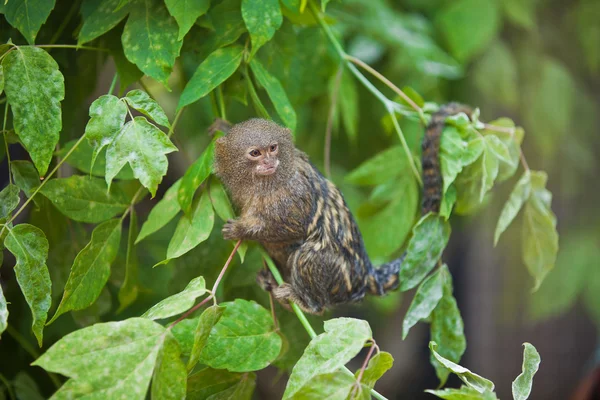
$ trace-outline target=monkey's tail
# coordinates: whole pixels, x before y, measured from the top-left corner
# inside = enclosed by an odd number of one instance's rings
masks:
[[[440,208],[443,191],[443,179],[441,170],[440,155],[440,141],[445,122],[446,117],[463,112],[471,118],[472,109],[468,106],[457,103],[450,103],[441,106],[439,110],[433,114],[430,122],[426,128],[422,143],[422,167],[423,189],[423,197],[421,209],[421,215],[425,215],[430,212],[438,213]],[[380,295],[395,289],[399,286],[399,272],[407,252],[398,258],[392,261],[382,265],[374,270],[374,276],[377,283],[377,293],[373,293]]]

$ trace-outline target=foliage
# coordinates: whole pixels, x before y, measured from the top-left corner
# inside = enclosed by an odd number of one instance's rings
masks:
[[[166,398],[252,398],[257,372],[272,364],[290,374],[283,398],[368,398],[380,378],[393,364],[392,355],[378,349],[371,326],[365,320],[346,318],[311,319],[313,325],[325,331],[317,336],[303,313],[291,318],[279,305],[273,320],[265,295],[257,292],[254,277],[263,257],[257,245],[243,243],[239,248],[239,263],[230,258],[221,270],[231,246],[219,237],[222,223],[235,215],[224,188],[212,172],[215,138],[203,134],[216,117],[236,122],[252,116],[271,117],[291,129],[298,144],[319,166],[323,136],[332,135],[338,150],[328,150],[334,158],[333,181],[340,186],[356,216],[372,260],[387,261],[406,249],[399,291],[417,289],[403,322],[402,338],[421,320],[430,324],[431,362],[442,386],[453,372],[465,383],[461,388],[429,391],[441,398],[496,398],[492,382],[458,365],[466,347],[463,321],[454,295],[451,271],[441,259],[457,215],[473,215],[500,196],[505,204],[495,224],[494,245],[520,217],[522,258],[538,296],[544,296],[546,275],[550,284],[564,275],[560,268],[552,272],[558,254],[558,234],[545,172],[530,169],[521,148],[526,131],[506,117],[483,123],[477,108],[471,119],[462,114],[447,118],[439,152],[444,184],[441,213],[418,217],[420,170],[418,163],[423,127],[442,103],[422,99],[441,99],[442,81],[457,79],[474,62],[473,82],[484,96],[513,111],[522,100],[534,106],[524,121],[533,138],[548,135],[558,140],[565,134],[576,102],[576,83],[562,63],[542,54],[533,55],[528,68],[541,70],[520,92],[514,82],[524,55],[514,53],[500,34],[504,20],[530,31],[536,23],[534,10],[510,1],[401,2],[426,16],[421,18],[383,1],[349,0],[341,2],[294,0],[190,0],[26,1],[10,0],[0,7],[3,16],[0,51],[0,100],[4,105],[1,158],[9,167],[9,184],[0,191],[0,251],[4,264],[14,268],[16,283],[0,287],[0,333],[29,341],[31,331],[42,351],[33,364],[44,369],[55,383],[54,398],[91,397]],[[579,295],[600,321],[596,298],[600,274],[587,281],[582,271],[550,311],[534,307],[543,316],[569,307]],[[512,385],[515,400],[528,397],[540,357],[532,346],[526,343],[522,372]],[[582,31],[590,22],[585,6],[575,12],[589,70],[598,71],[598,37]],[[394,65],[389,80],[414,85],[399,89],[363,63],[378,65],[387,57]],[[345,367],[365,347],[369,348],[368,362],[353,375]],[[116,70],[110,89],[102,85],[100,70],[113,62]],[[38,390],[23,372],[5,385]],[[547,158],[555,154],[558,145],[547,142],[540,147]],[[507,180],[512,193],[498,196],[497,187]],[[23,149],[32,162],[10,158]],[[591,271],[582,256],[577,270]],[[598,253],[591,240],[585,251]],[[214,304],[202,311],[197,310],[212,299]],[[323,133],[328,119],[333,132]]]

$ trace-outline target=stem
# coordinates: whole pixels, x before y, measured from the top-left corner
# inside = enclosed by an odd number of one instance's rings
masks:
[[[408,157],[410,167],[418,183],[423,187],[423,182],[415,163],[410,150],[401,129],[396,116],[395,112],[392,110],[388,110],[392,120],[394,127],[397,132],[399,137],[406,156]]]
[[[235,254],[240,246],[242,242],[241,238],[240,241],[239,239],[234,247],[234,248],[226,262],[215,282],[212,289],[212,293],[215,294],[219,284],[225,273]]]
[[[112,94],[116,85],[117,80],[118,76],[118,74],[115,74],[112,81],[108,91],[108,94]]]
[[[174,118],[173,122],[168,132],[168,136],[169,138],[173,135],[174,131],[174,130],[185,107],[179,109],[176,114]]]
[[[226,115],[226,109],[221,85],[220,84],[217,88],[217,99],[219,106],[221,119],[226,120],[227,120]]]
[[[190,315],[209,301],[209,300],[214,298],[219,284],[224,274],[232,260],[234,256],[242,242],[240,239],[236,244],[234,248],[226,262],[223,267],[211,291],[209,291],[210,295],[208,296],[198,304],[193,307],[182,315],[168,327],[170,329]]]
[[[11,325],[7,325],[6,332],[24,349],[34,360],[40,357],[40,355],[32,345],[15,329]],[[59,379],[54,373],[48,372],[50,378],[57,389],[61,387],[62,384]]]
[[[340,85],[344,66],[343,67],[343,63],[338,69],[335,79],[334,84],[328,118],[327,122],[325,139],[324,150],[324,165],[326,177],[329,179],[331,177],[330,164],[331,138],[332,135],[333,121],[335,115]]]
[[[370,82],[356,67],[348,58],[349,56],[347,55],[329,27],[325,22],[318,9],[312,1],[308,3],[314,16],[321,27],[325,32],[340,57],[346,64],[348,68],[365,87],[368,90],[380,100],[392,117],[397,134],[398,133],[408,160],[418,182],[422,185],[422,181],[415,164],[411,153],[407,145],[402,131],[399,126],[398,122],[394,113],[394,102],[389,99]]]
[[[33,47],[44,48],[71,48],[76,49],[97,51],[104,52],[109,52],[109,50],[107,49],[89,46],[67,45],[69,44],[47,44],[43,45],[36,45]]]
[[[384,76],[373,68],[361,60],[355,57],[346,54],[346,59],[359,66],[367,71],[378,79],[382,82],[397,94],[417,112],[423,124],[427,124],[422,108],[417,105],[409,96],[400,89]]]
[[[35,196],[41,189],[50,179],[54,174],[82,142],[86,136],[84,133],[80,138],[72,147],[67,153],[64,157],[53,169],[45,178],[32,194],[11,218],[10,220],[6,222],[5,227],[9,225],[25,208],[33,199]],[[1,232],[0,230],[0,237],[4,229],[3,227]]]
[[[370,359],[372,355],[376,348],[376,345],[373,343],[364,361],[357,378],[357,383],[360,384],[362,377]]]
[[[7,159],[8,167],[9,179],[9,183],[12,184],[12,178],[11,161],[10,157],[8,144],[6,136],[6,128],[8,109],[9,103],[8,105],[8,101],[5,105],[5,110],[3,124],[3,133],[2,131],[4,142]]]
[[[296,304],[292,302],[290,302],[291,307],[295,313],[301,323],[309,335],[311,339],[315,338],[317,335],[304,314]],[[276,281],[280,286],[284,283],[283,279],[279,271],[271,258],[262,247],[260,249],[261,253]],[[380,400],[388,400],[379,393],[373,389],[371,389],[371,395],[376,398]],[[342,369],[353,376],[354,376],[348,368],[344,367]]]

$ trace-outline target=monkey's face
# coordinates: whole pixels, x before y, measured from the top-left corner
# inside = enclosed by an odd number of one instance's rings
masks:
[[[280,162],[278,158],[278,154],[279,150],[278,143],[274,142],[265,147],[250,146],[246,151],[246,158],[253,164],[254,174],[261,176],[269,176],[275,174]]]
[[[227,135],[216,141],[215,164],[217,174],[224,178],[230,178],[239,182],[244,181],[249,183],[258,180],[270,181],[281,178],[285,179],[289,178],[287,172],[292,168],[295,151],[290,131],[271,121],[259,119],[252,119],[233,126]]]

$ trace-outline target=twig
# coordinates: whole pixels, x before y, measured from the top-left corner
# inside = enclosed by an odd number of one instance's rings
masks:
[[[375,349],[377,348],[374,340],[373,339],[373,343],[369,350],[360,370],[352,391],[354,393],[358,392],[359,389],[360,391],[360,383],[369,361]]]
[[[326,130],[324,149],[324,166],[326,177],[331,178],[330,162],[331,140],[333,124],[333,120],[335,116],[338,96],[339,92],[344,65],[341,64],[336,74],[329,111]]]
[[[355,57],[346,54],[346,59],[359,66],[367,71],[378,79],[382,82],[397,94],[407,103],[418,113],[421,120],[425,125],[426,122],[422,108],[417,105],[410,97],[388,79],[376,70],[361,60]]]
[[[45,48],[70,48],[80,50],[78,49],[84,50],[88,50],[104,52],[109,52],[109,50],[107,49],[89,46],[70,45],[66,44],[47,44],[43,45],[35,45],[32,47]]]
[[[234,256],[241,244],[243,240],[239,240],[236,244],[215,282],[211,291],[208,291],[209,295],[199,303],[183,314],[175,321],[169,326],[169,330],[170,329],[207,303],[211,299],[215,298],[216,294],[219,284],[230,264]]]

